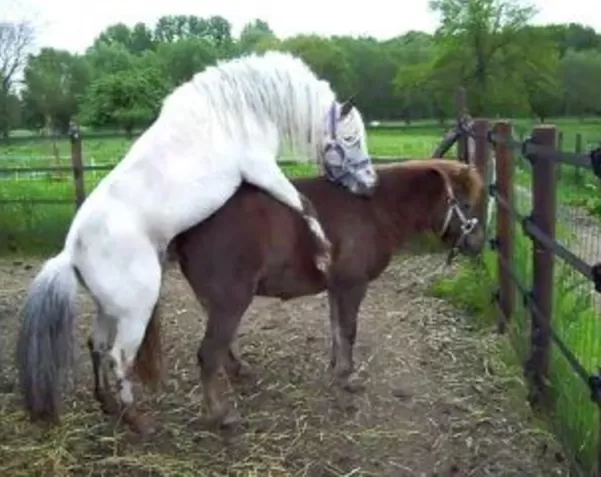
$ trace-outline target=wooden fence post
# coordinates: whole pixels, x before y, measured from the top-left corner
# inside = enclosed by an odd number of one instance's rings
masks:
[[[580,153],[581,153],[583,148],[582,135],[581,133],[577,133],[575,139],[575,152],[579,154]],[[574,180],[577,185],[581,185],[582,183],[582,179],[581,170],[580,166],[574,166]]]
[[[474,120],[473,131],[475,138],[475,166],[483,179],[487,184],[491,148],[488,139],[489,123],[488,119],[478,118]],[[486,189],[484,195],[481,199],[476,210],[476,215],[486,234],[487,220],[488,191]]]
[[[526,366],[525,372],[531,384],[530,395],[530,401],[533,406],[542,405],[547,406],[549,395],[547,387],[547,383],[550,349],[550,324],[553,308],[554,254],[532,237],[533,244],[532,299],[539,311],[539,315],[532,313],[531,326],[531,354]],[[556,164],[543,154],[531,156],[533,176],[532,183],[532,196],[533,206],[531,219],[534,225],[551,240],[555,240],[556,206],[556,190],[557,186],[556,169]],[[552,149],[556,144],[557,131],[554,125],[541,125],[533,129],[531,142]]]
[[[85,200],[85,194],[84,173],[82,157],[82,142],[79,128],[77,125],[73,124],[70,129],[69,135],[71,142],[71,157],[75,191],[76,209],[78,209]]]
[[[497,238],[499,286],[499,305],[500,311],[497,322],[498,333],[505,333],[507,322],[511,320],[515,306],[515,285],[509,272],[505,267],[513,267],[515,223],[510,212],[503,207],[497,206]],[[495,145],[496,179],[496,189],[499,196],[503,197],[510,207],[514,207],[514,160],[513,149],[503,143],[502,138],[512,138],[512,126],[510,122],[501,121],[494,124],[493,133],[502,140]]]

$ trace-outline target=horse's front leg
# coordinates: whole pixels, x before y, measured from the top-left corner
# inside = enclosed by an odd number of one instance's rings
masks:
[[[361,302],[365,296],[368,284],[359,284],[350,286],[336,287],[328,291],[330,306],[330,319],[332,334],[332,361],[334,373],[339,385],[344,389],[350,392],[356,392],[362,390],[364,386],[360,379],[354,374],[353,349],[355,343],[357,330],[357,318]]]
[[[315,256],[315,265],[324,275],[328,272],[331,262],[331,244],[326,235],[321,224],[318,219],[316,210],[311,202],[299,192],[285,175],[276,162],[275,158],[268,156],[259,156],[257,157],[249,157],[243,165],[243,178],[248,182],[264,190],[279,201],[292,208],[302,215],[317,242],[318,250]]]

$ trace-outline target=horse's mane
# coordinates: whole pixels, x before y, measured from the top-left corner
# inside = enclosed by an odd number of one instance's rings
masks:
[[[445,178],[445,180],[449,180],[466,192],[470,204],[475,204],[480,198],[484,188],[484,183],[482,178],[477,169],[469,165],[456,160],[440,159],[434,158],[432,159],[414,159],[405,161],[389,166],[379,166],[375,168],[378,170],[388,170],[395,166],[399,168],[406,168],[426,170],[430,170],[434,169],[441,172]]]
[[[244,141],[250,136],[260,134],[267,138],[278,134],[280,141],[285,141],[295,150],[301,149],[308,157],[314,157],[323,140],[323,130],[327,127],[325,114],[335,97],[329,83],[319,79],[301,59],[285,52],[271,51],[260,55],[254,54],[219,62],[194,75],[191,80],[179,86],[164,99],[161,115],[171,117],[191,133],[201,137],[214,120],[215,127],[225,130],[232,140]],[[191,131],[195,125],[200,125],[201,130]]]

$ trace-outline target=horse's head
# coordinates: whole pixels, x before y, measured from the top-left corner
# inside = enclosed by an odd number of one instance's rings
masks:
[[[436,161],[436,168],[440,173],[443,179],[444,189],[442,201],[436,211],[433,224],[435,231],[446,245],[450,247],[448,264],[458,252],[467,256],[477,256],[482,250],[485,243],[484,228],[473,215],[475,207],[480,199],[484,188],[483,182],[477,170],[472,166],[454,161]]]
[[[342,184],[355,194],[371,196],[377,185],[377,177],[367,149],[367,136],[362,116],[358,109],[354,106],[352,97],[341,104],[334,102],[329,110],[328,119],[327,135],[323,152],[323,162],[327,177],[331,180]]]

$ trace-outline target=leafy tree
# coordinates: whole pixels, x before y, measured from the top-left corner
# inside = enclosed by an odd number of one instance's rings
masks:
[[[238,48],[241,53],[247,53],[253,51],[257,51],[258,46],[267,42],[272,42],[273,45],[277,39],[275,35],[265,20],[255,19],[255,20],[246,24],[243,28],[241,32],[238,44]]]
[[[320,37],[316,35],[299,35],[287,39],[281,42],[278,48],[299,56],[310,66],[317,75],[330,82],[332,86],[340,97],[344,97],[353,93],[352,88],[354,83],[353,72],[350,65],[349,60],[344,50],[334,43],[325,38]]]
[[[90,79],[91,69],[85,58],[71,54],[67,51],[44,48],[36,56],[30,56],[24,75],[25,88],[22,95],[28,114],[27,121],[38,127],[45,126],[65,132],[68,130],[70,120],[77,112],[78,104],[82,97]]]
[[[14,22],[6,22],[0,21],[0,134],[7,139],[11,128],[15,126],[15,122],[17,108],[14,107],[14,102],[15,86],[17,79],[25,66],[29,49],[32,45],[34,38],[34,28],[28,21]]]
[[[201,71],[209,65],[214,64],[218,58],[214,47],[203,38],[188,38],[171,43],[165,43],[159,44],[157,51],[158,57],[164,76],[169,79],[169,84],[173,87],[191,79],[194,74]]]
[[[601,51],[597,50],[593,50],[577,51],[570,48],[561,60],[560,69],[560,76],[564,90],[567,114],[581,116],[588,114],[592,114],[601,115]]]
[[[150,124],[156,117],[160,109],[164,97],[168,91],[158,60],[154,53],[149,52],[136,61],[131,69],[117,71],[103,75],[92,81],[88,89],[81,113],[88,123],[94,126],[112,126],[116,125],[122,128],[130,135],[135,127],[144,127]]]
[[[507,54],[508,50],[516,47],[517,34],[523,29],[534,14],[534,8],[517,0],[430,0],[430,8],[441,15],[441,24],[436,33],[435,38],[439,46],[438,50],[439,58],[432,64],[439,76],[443,75],[453,79],[458,78],[469,90],[470,110],[474,115],[484,115],[491,112],[487,106],[495,95],[495,78],[502,69],[499,64],[504,61],[507,68],[507,60],[515,56]],[[511,64],[510,69],[519,68],[520,64]],[[535,62],[537,58],[528,58],[529,61]],[[445,69],[454,76],[444,74]]]

